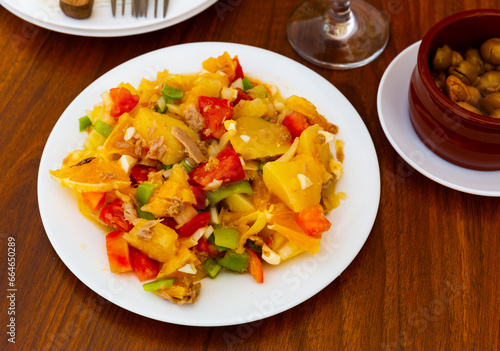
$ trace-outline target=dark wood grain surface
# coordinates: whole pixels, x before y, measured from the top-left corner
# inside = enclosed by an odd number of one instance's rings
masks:
[[[364,67],[349,71],[332,71],[316,67],[302,60],[289,45],[285,31],[287,19],[300,0],[223,0],[202,13],[177,25],[150,33],[118,38],[90,38],[57,33],[25,22],[0,6],[0,296],[0,350],[15,350],[283,350],[500,350],[500,294],[497,289],[500,282],[500,202],[498,198],[476,196],[449,189],[425,177],[408,165],[394,150],[385,136],[378,119],[376,100],[379,82],[387,66],[402,50],[420,39],[432,25],[444,17],[463,10],[479,8],[500,8],[497,0],[418,1],[414,0],[374,0],[375,5],[384,10],[390,22],[391,37],[387,48],[377,60]],[[340,276],[323,290],[295,308],[255,323],[224,327],[189,327],[160,322],[137,315],[108,302],[77,279],[59,258],[50,243],[41,222],[36,195],[38,166],[46,140],[59,117],[74,98],[98,77],[127,60],[156,49],[178,44],[199,41],[217,41],[247,44],[274,51],[308,66],[330,81],[347,97],[362,117],[375,144],[380,165],[382,190],[379,211],[370,236],[358,256]],[[8,342],[9,309],[7,252],[9,237],[15,238],[16,254],[15,345]]]

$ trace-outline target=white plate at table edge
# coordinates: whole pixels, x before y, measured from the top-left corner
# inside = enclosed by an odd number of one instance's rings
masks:
[[[404,50],[393,60],[384,73],[379,86],[377,100],[377,105],[380,122],[386,136],[398,154],[409,164],[420,173],[432,180],[447,187],[463,192],[478,195],[495,197],[500,195],[500,171],[478,171],[457,166],[441,158],[431,151],[419,138],[412,127],[409,115],[408,91],[412,72],[416,64],[418,49],[421,42],[416,42]]]
[[[150,1],[148,9],[148,17],[134,18],[131,14],[131,4],[127,2],[125,15],[121,16],[121,2],[118,1],[116,17],[112,17],[110,1],[104,7],[103,0],[99,3],[95,2],[92,17],[80,20],[71,18],[65,15],[57,8],[40,6],[41,0],[27,0],[33,8],[26,8],[27,3],[17,2],[10,0],[0,0],[0,4],[10,12],[28,22],[47,29],[62,33],[74,35],[94,37],[118,37],[146,33],[165,28],[176,24],[195,16],[214,4],[218,0],[198,0],[191,6],[187,6],[185,0],[170,0],[167,16],[163,19],[162,2],[159,2],[158,15],[155,19],[153,7],[154,1]]]
[[[198,326],[218,326],[239,324],[259,320],[290,309],[316,294],[338,277],[357,255],[369,235],[377,214],[380,197],[380,177],[377,157],[373,143],[361,118],[346,98],[330,83],[315,72],[288,58],[266,50],[238,44],[210,42],[186,44],[160,49],[133,59],[113,69],[98,79],[83,91],[68,107],[57,122],[48,139],[41,159],[38,178],[38,194],[40,213],[48,238],[61,259],[79,279],[98,294],[119,306],[143,316],[176,324]],[[100,100],[100,94],[123,81],[137,86],[142,77],[152,78],[157,71],[166,68],[173,73],[192,73],[201,71],[201,62],[208,57],[220,55],[225,51],[238,56],[245,72],[252,76],[277,85],[284,97],[294,94],[307,97],[331,121],[339,126],[338,137],[345,142],[344,174],[336,190],[345,192],[348,198],[327,216],[333,223],[331,230],[324,234],[320,252],[314,256],[305,253],[278,266],[265,266],[265,284],[257,284],[249,274],[220,274],[215,280],[203,279],[199,300],[193,305],[177,306],[143,290],[135,274],[117,275],[109,272],[106,256],[104,234],[79,213],[72,193],[50,178],[48,171],[60,167],[63,157],[70,151],[80,147],[86,135],[77,131],[78,117]]]

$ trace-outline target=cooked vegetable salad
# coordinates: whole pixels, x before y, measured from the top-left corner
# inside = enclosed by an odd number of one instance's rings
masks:
[[[343,143],[336,138],[337,127],[326,120],[307,99],[295,95],[284,99],[275,86],[263,83],[246,75],[237,58],[225,53],[217,58],[210,58],[202,63],[203,71],[197,74],[183,75],[160,71],[154,81],[143,79],[137,89],[126,82],[102,94],[102,101],[78,121],[80,132],[89,132],[83,149],[71,152],[64,160],[61,169],[49,172],[53,178],[74,191],[81,213],[106,232],[105,242],[111,273],[135,272],[145,291],[152,292],[177,304],[193,303],[199,295],[202,278],[215,279],[223,271],[250,274],[257,283],[264,283],[265,265],[277,265],[305,251],[312,255],[318,252],[322,235],[332,226],[325,214],[337,207],[343,196],[334,189],[342,173]]]

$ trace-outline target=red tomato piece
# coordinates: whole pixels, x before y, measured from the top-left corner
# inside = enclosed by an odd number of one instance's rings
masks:
[[[241,89],[237,88],[237,96],[235,100],[233,102],[233,106],[235,106],[242,100],[253,100],[253,98],[249,95],[242,91]]]
[[[203,252],[210,253],[210,250],[206,240],[204,237],[202,237],[198,240],[197,249],[199,252]]]
[[[136,165],[132,167],[131,172],[131,176],[132,180],[136,183],[140,183],[148,180],[148,174],[152,172],[156,172],[158,171],[155,167],[143,165]]]
[[[244,179],[245,177],[245,173],[238,155],[232,145],[227,145],[215,158],[215,160],[201,164],[189,173],[189,175],[194,182],[204,187],[215,180],[220,180],[224,182],[232,182]]]
[[[236,66],[235,69],[235,75],[234,80],[238,79],[239,78],[244,78],[244,73],[241,65],[239,61],[238,56],[234,56],[233,61],[234,61]]]
[[[199,213],[193,218],[177,230],[178,236],[181,238],[185,238],[190,236],[195,233],[197,229],[204,227],[208,225],[210,221],[210,212],[203,212]]]
[[[124,113],[129,112],[136,106],[139,101],[139,95],[134,95],[127,89],[123,87],[113,88],[110,91],[110,96],[113,102],[113,104],[111,108],[110,115],[116,119]]]
[[[287,115],[286,115],[282,122],[285,127],[287,127],[291,134],[293,138],[299,137],[303,131],[309,127],[309,125],[304,115],[298,112],[293,112]]]
[[[155,279],[159,272],[159,262],[150,258],[146,255],[134,247],[130,247],[129,250],[133,269],[141,282],[147,280]]]
[[[200,96],[198,100],[201,114],[205,121],[205,130],[201,133],[202,139],[209,139],[210,137],[219,138],[225,133],[224,121],[232,118],[233,114],[233,105],[231,101],[225,99],[205,96]]]
[[[115,199],[115,200],[108,204],[102,209],[99,217],[101,221],[103,221],[106,225],[115,227],[117,229],[121,229],[127,232],[133,228],[133,225],[127,221],[124,217],[124,211],[122,205],[123,201],[119,199]]]
[[[87,204],[92,211],[96,211],[104,205],[106,192],[84,192],[82,193],[81,193],[84,203]]]
[[[322,207],[320,204],[304,209],[299,212],[295,219],[297,223],[306,234],[312,237],[316,238],[320,238],[323,232],[327,231],[331,227],[331,222],[325,217],[324,212]]]
[[[192,206],[197,210],[201,210],[205,209],[206,205],[206,196],[205,191],[204,191],[202,186],[196,185],[197,186],[192,186],[192,190],[194,194],[197,203]]]
[[[116,230],[106,235],[106,249],[111,273],[121,273],[128,272],[133,270],[128,243],[123,237],[124,232],[121,230]]]
[[[256,282],[262,284],[264,281],[264,275],[262,263],[258,256],[257,255],[253,250],[247,248],[246,251],[250,256],[248,269],[249,273],[253,276]]]

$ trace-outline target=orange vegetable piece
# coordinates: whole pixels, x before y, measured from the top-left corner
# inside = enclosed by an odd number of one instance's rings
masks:
[[[254,251],[250,249],[246,249],[247,252],[250,256],[248,269],[249,273],[253,276],[256,282],[262,284],[264,281],[264,276],[262,262]]]
[[[81,193],[84,203],[87,204],[92,211],[96,211],[97,210],[104,205],[106,192],[83,192]]]
[[[326,231],[330,228],[331,224],[325,216],[323,209],[321,205],[314,205],[314,206],[304,209],[300,211],[295,219],[297,223],[306,234],[312,237],[319,238],[321,237],[322,233]]]

